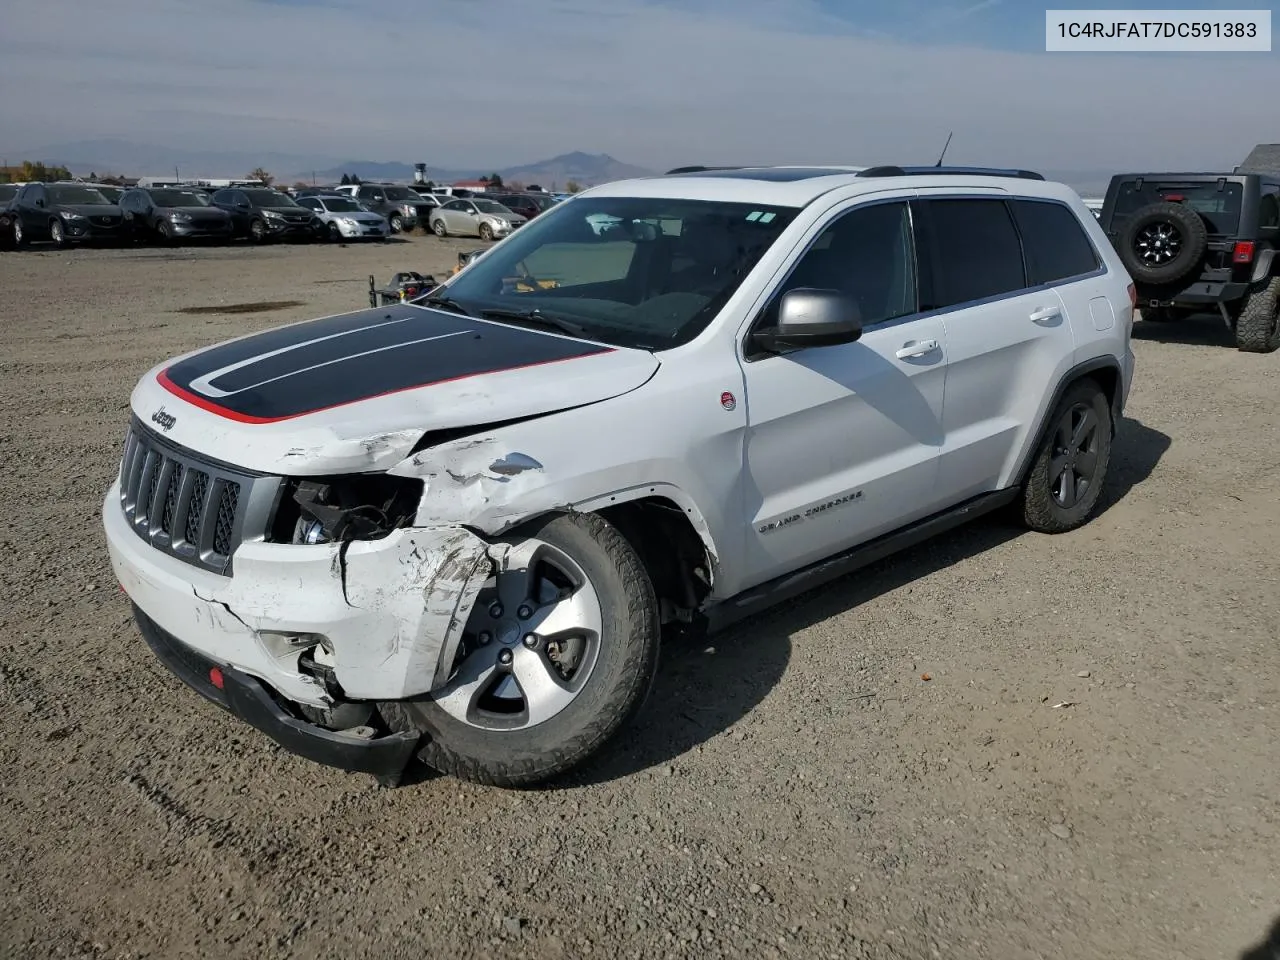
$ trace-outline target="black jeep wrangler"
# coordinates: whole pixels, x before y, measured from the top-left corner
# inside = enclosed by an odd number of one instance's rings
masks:
[[[1196,312],[1217,311],[1232,332],[1241,351],[1266,353],[1280,348],[1280,258],[1280,174],[1238,173],[1128,173],[1111,178],[1099,220],[1134,281],[1143,320],[1172,321]]]

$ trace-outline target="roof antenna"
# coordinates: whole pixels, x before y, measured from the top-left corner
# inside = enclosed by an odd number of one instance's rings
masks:
[[[952,130],[948,135],[946,142],[937,162],[934,167],[941,168],[943,159],[951,141],[953,134]]]

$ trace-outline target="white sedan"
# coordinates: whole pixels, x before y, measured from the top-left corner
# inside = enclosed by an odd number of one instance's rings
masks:
[[[376,238],[385,239],[391,232],[388,220],[381,215],[368,210],[352,197],[334,195],[299,197],[296,202],[313,210],[319,218],[327,224],[328,234],[331,240]]]

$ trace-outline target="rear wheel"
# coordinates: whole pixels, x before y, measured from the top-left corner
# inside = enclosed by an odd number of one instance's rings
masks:
[[[1280,278],[1271,278],[1252,285],[1236,321],[1235,332],[1238,349],[1244,352],[1267,353],[1280,349]]]
[[[413,729],[427,734],[418,758],[441,772],[488,785],[517,786],[539,783],[577,766],[603,746],[642,705],[656,673],[660,629],[653,586],[635,551],[614,526],[595,514],[565,514],[543,519],[510,539],[508,555],[475,604],[456,657],[454,675],[445,687],[423,698],[381,704],[381,712],[393,730]]]
[[[1029,528],[1043,533],[1060,533],[1075,529],[1085,523],[1100,498],[1109,465],[1112,440],[1112,425],[1109,404],[1105,393],[1095,380],[1086,378],[1069,388],[1052,413],[1049,430],[1042,442],[1024,484],[1022,499],[1022,518]]]

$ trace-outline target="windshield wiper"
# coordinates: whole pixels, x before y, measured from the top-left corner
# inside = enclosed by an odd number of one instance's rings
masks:
[[[456,300],[443,294],[439,296],[430,296],[412,301],[419,304],[436,307],[469,317],[473,316],[472,312]]]
[[[528,310],[519,310],[503,308],[492,308],[480,310],[480,316],[485,318],[514,320],[523,323],[545,327],[574,336],[583,336],[586,332],[586,327],[554,315],[549,315],[536,308]]]

